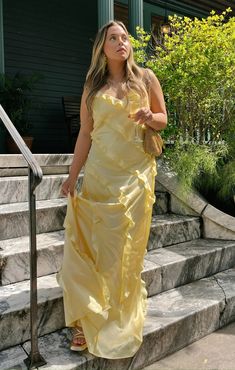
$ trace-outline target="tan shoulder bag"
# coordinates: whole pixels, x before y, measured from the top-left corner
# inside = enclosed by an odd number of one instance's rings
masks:
[[[147,153],[158,157],[162,154],[162,150],[164,145],[162,138],[159,132],[151,127],[146,125],[146,127],[144,137],[144,151]],[[149,70],[145,70],[145,74],[146,86],[149,98],[150,100],[150,77],[148,71]]]

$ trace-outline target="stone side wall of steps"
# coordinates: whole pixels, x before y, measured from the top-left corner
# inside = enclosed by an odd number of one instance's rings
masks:
[[[61,155],[55,156],[38,155],[38,159],[43,168],[44,178],[37,190],[38,250],[38,305],[39,311],[38,322],[40,339],[39,344],[43,355],[49,363],[43,369],[55,369],[64,364],[66,369],[138,369],[177,350],[228,323],[235,319],[235,241],[203,238],[203,220],[196,211],[192,212],[185,211],[186,203],[175,209],[175,194],[168,189],[160,174],[156,187],[156,203],[154,207],[150,236],[142,276],[146,283],[148,294],[148,310],[144,330],[144,340],[142,346],[133,359],[110,361],[96,358],[86,351],[82,357],[70,352],[68,348],[70,333],[64,326],[62,293],[55,280],[55,274],[60,267],[63,253],[63,221],[66,210],[66,199],[62,198],[59,191],[62,182],[66,176],[72,156]],[[6,168],[6,161],[0,155],[0,332],[0,370],[6,370],[18,365],[20,369],[24,369],[23,359],[30,346],[28,341],[30,337],[29,318],[29,255],[27,189],[27,178],[23,169],[18,167],[23,165],[22,159],[17,156],[8,157],[8,165],[16,168]]]
[[[174,213],[185,215],[191,215],[200,216],[203,221],[203,237],[208,238],[228,239],[235,240],[235,218],[226,214],[209,204],[201,195],[196,192],[184,193],[176,176],[168,169],[164,163],[160,162],[160,170],[157,179],[157,184],[164,190],[171,194],[170,211]]]

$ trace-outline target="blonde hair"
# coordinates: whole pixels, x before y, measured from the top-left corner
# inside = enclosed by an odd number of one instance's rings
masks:
[[[118,25],[122,27],[128,38],[128,32],[125,26],[122,22],[114,20],[116,21],[111,21],[105,24],[98,32],[93,46],[91,63],[86,77],[85,87],[88,92],[86,102],[89,113],[93,112],[92,111],[92,103],[95,96],[98,91],[106,84],[108,76],[108,71],[106,57],[103,48],[105,42],[108,29],[112,26]],[[141,95],[139,96],[146,96],[146,84],[144,80],[144,70],[137,65],[134,60],[133,51],[131,44],[130,46],[130,52],[125,64],[125,71],[126,87],[128,93],[132,89]]]

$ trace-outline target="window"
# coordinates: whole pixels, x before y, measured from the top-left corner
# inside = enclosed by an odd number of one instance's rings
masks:
[[[151,28],[153,36],[157,37],[159,40],[161,37],[161,26],[164,22],[164,18],[163,16],[153,15],[151,19]]]
[[[123,5],[115,2],[114,5],[114,19],[123,22],[127,29],[128,29],[128,6]]]

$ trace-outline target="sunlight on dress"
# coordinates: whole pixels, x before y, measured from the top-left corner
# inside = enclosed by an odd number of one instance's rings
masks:
[[[89,352],[96,356],[112,359],[131,357],[138,351],[143,339],[143,328],[147,307],[147,293],[144,281],[140,278],[151,224],[152,207],[155,200],[154,189],[156,170],[155,158],[144,152],[142,142],[136,143],[133,139],[135,132],[135,123],[128,118],[130,102],[135,100],[140,107],[148,106],[148,100],[141,98],[134,92],[128,93],[128,98],[118,99],[100,92],[96,96],[93,103],[93,110],[94,128],[92,132],[92,145],[85,165],[83,183],[81,189],[73,198],[69,196],[67,212],[64,223],[65,231],[65,238],[64,257],[62,267],[57,276],[57,281],[63,289],[65,318],[66,326],[75,326],[77,322],[81,321]],[[144,127],[139,135],[144,135]]]

